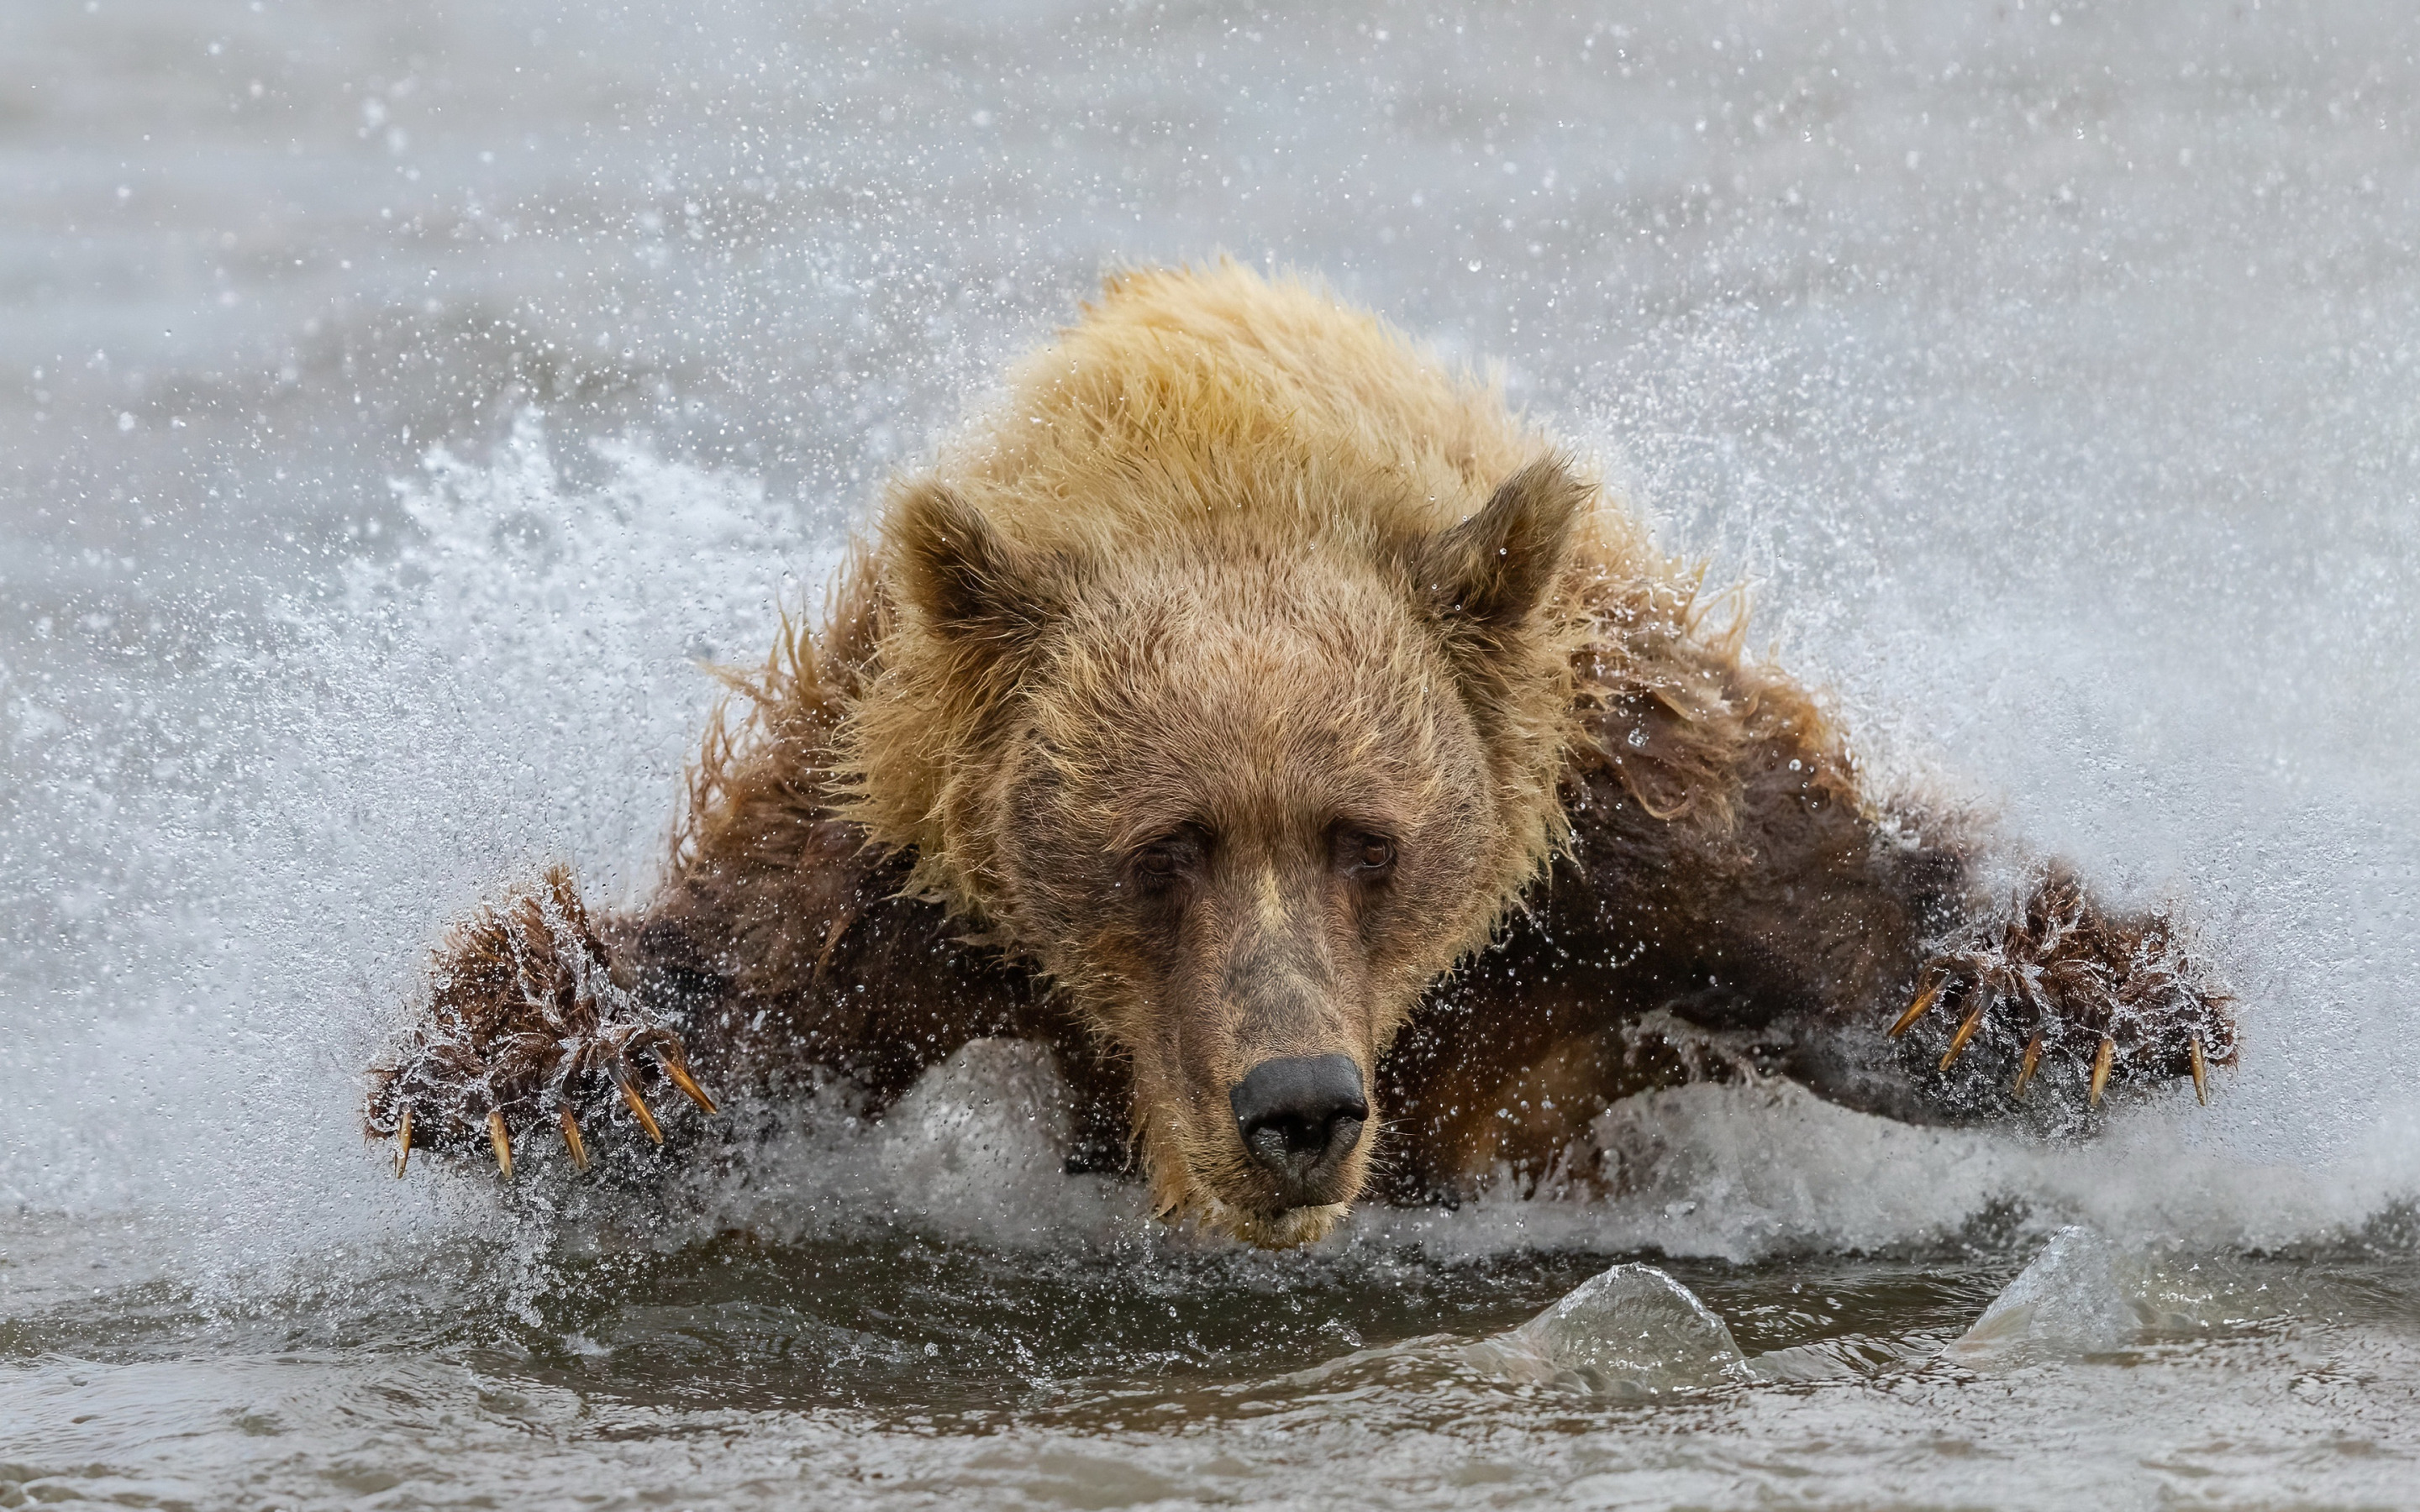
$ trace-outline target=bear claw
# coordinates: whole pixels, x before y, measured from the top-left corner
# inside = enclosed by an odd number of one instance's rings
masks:
[[[583,1172],[588,1168],[589,1159],[575,1115],[568,1104],[560,1104],[557,1109],[561,1129],[568,1153],[576,1169]]]
[[[552,1075],[536,1088],[523,1091],[499,1085],[494,1067],[474,1054],[425,1054],[416,1064],[383,1073],[394,1091],[381,1119],[374,1094],[370,1134],[395,1139],[395,1176],[406,1176],[413,1144],[448,1150],[478,1147],[482,1134],[502,1176],[509,1180],[514,1172],[511,1121],[529,1104],[551,1107],[574,1169],[585,1172],[593,1162],[575,1107],[574,1085],[585,1085],[589,1072],[610,1086],[655,1146],[662,1147],[668,1138],[661,1122],[644,1096],[632,1052],[644,1046],[667,1080],[706,1115],[718,1114],[719,1104],[688,1070],[676,1036],[659,1026],[620,1026],[582,1042],[571,1041]],[[458,1104],[452,1119],[417,1119],[415,1103],[405,1094],[414,1089]]]
[[[652,1141],[659,1148],[664,1144],[664,1136],[660,1128],[635,1084],[626,1070],[617,1066],[616,1083],[623,1099]]]
[[[1890,1039],[1900,1038],[1931,1007],[1939,994],[1947,979],[1943,977],[1937,977],[1921,991],[1912,1005],[1891,1026],[1887,1032]]]
[[[1939,1069],[1945,1071],[1953,1064],[1982,1025],[1990,1000],[1988,995],[1979,995],[1974,1008],[1953,1036],[1952,1041],[1941,1058]]]
[[[706,1116],[720,1112],[717,1103],[690,1072],[684,1044],[675,1030],[649,1017],[631,989],[614,980],[603,934],[582,903],[566,872],[548,872],[539,887],[478,914],[456,930],[439,957],[428,1018],[397,1059],[373,1072],[366,1123],[371,1135],[396,1139],[396,1174],[405,1174],[413,1143],[458,1156],[486,1146],[506,1180],[513,1174],[512,1125],[526,1133],[552,1110],[573,1167],[584,1171],[592,1162],[577,1114],[597,1114],[618,1094],[656,1147],[665,1144],[666,1132],[642,1093],[648,1063]]]
[[[2210,1103],[2209,1060],[2232,1058],[2233,1031],[2224,989],[2187,951],[2164,916],[2113,916],[2102,911],[2070,873],[2054,867],[2039,874],[2004,921],[1926,963],[1915,1000],[1887,1028],[1890,1039],[1904,1036],[1937,1010],[1965,1009],[1938,1058],[1936,1072],[1948,1072],[1979,1039],[2000,1041],[2012,1052],[2024,1038],[2008,1096],[2022,1101],[2047,1055],[2083,1060],[2087,1107],[2099,1107],[2111,1081],[2191,1076],[2198,1103]]]
[[[513,1174],[512,1153],[507,1127],[501,1111],[489,1111],[487,1119],[487,1130],[503,1180],[511,1180]]]
[[[720,1111],[715,1102],[693,1079],[676,1056],[660,1047],[658,1053],[659,1062],[670,1079],[706,1115],[713,1115]]]
[[[2039,1065],[2043,1047],[2043,1035],[2038,1031],[2029,1041],[2024,1053],[2011,1092],[2013,1098],[2021,1100]]]

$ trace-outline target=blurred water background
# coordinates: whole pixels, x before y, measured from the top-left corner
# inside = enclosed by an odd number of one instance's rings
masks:
[[[1764,1],[1586,7],[653,4],[8,0],[0,18],[0,1504],[88,1497],[133,1505],[1500,1504],[2420,1505],[2420,21],[2383,4]],[[713,687],[699,662],[754,658],[783,607],[809,606],[870,494],[1116,265],[1218,252],[1315,272],[1461,359],[1503,361],[1512,395],[1598,455],[1673,547],[1753,587],[1755,641],[1827,688],[1876,772],[1967,792],[2127,899],[2177,901],[2242,993],[2247,1049],[2209,1111],[2174,1089],[2128,1103],[2088,1146],[1888,1127],[1776,1088],[1689,1088],[1617,1110],[1621,1195],[1363,1215],[1312,1254],[1241,1255],[1156,1232],[1132,1188],[1058,1172],[1047,1074],[997,1046],[954,1063],[876,1131],[813,1104],[787,1112],[759,1157],[645,1207],[547,1179],[518,1193],[432,1167],[399,1184],[357,1136],[359,1070],[391,1033],[441,923],[536,862],[562,856],[616,899],[644,894]],[[1606,1265],[1651,1256],[1696,1295],[1655,1315],[1681,1354],[1639,1364],[1528,1319]]]

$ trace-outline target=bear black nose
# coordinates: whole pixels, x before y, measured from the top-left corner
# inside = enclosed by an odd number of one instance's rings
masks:
[[[1231,1103],[1246,1149],[1257,1163],[1278,1178],[1285,1195],[1298,1205],[1333,1200],[1320,1191],[1335,1169],[1358,1143],[1368,1113],[1360,1071],[1350,1056],[1332,1055],[1274,1058],[1256,1065],[1231,1091]]]

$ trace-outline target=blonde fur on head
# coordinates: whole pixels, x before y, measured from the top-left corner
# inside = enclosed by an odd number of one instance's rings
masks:
[[[1013,371],[1004,394],[941,452],[929,474],[893,483],[880,517],[881,546],[863,562],[864,596],[881,605],[878,665],[853,700],[840,743],[838,803],[876,844],[916,851],[915,883],[987,925],[999,903],[986,783],[1009,691],[1043,622],[1042,599],[1073,584],[1086,567],[1171,547],[1239,568],[1318,551],[1406,555],[1482,510],[1497,488],[1550,455],[1549,440],[1509,412],[1497,389],[1449,367],[1391,327],[1299,279],[1266,280],[1239,262],[1114,273],[1080,320]],[[1631,586],[1661,566],[1636,523],[1584,481],[1586,494],[1555,589],[1510,657],[1481,671],[1477,690],[1513,838],[1491,889],[1507,904],[1551,851],[1560,829],[1555,781],[1574,731],[1572,667],[1605,584]],[[915,580],[916,543],[954,530],[985,532],[1000,575],[1036,603],[1031,621],[1006,611],[973,637],[940,623],[936,585]]]

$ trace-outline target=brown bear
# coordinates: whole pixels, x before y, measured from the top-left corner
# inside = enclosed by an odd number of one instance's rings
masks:
[[[2111,916],[2063,869],[2034,868],[2011,904],[1984,895],[1974,825],[1872,793],[1814,700],[1710,622],[1692,576],[1585,469],[1481,383],[1314,287],[1229,265],[1122,273],[923,473],[895,480],[816,628],[785,625],[769,660],[708,728],[661,892],[634,917],[592,917],[565,872],[457,928],[398,1057],[373,1072],[367,1128],[410,1149],[490,1150],[509,1176],[514,1139],[550,1126],[581,1167],[600,1119],[628,1119],[661,1145],[661,1088],[762,1097],[837,1073],[877,1109],[928,1067],[977,1037],[1027,1036],[1052,1048],[1077,1103],[1080,1163],[1140,1165],[1157,1212],[1269,1247],[1319,1239],[1365,1191],[1405,1201],[1586,1168],[1588,1125],[1612,1100],[1695,1076],[1788,1075],[1825,1097],[1901,1119],[1967,1119],[2013,1107],[2039,1074],[2071,1112],[2098,1103],[2109,1079],[2203,1078],[2236,1047],[2224,995],[2161,916]]]

